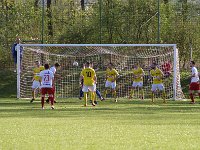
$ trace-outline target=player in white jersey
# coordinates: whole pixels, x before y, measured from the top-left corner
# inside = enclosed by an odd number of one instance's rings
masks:
[[[53,72],[55,80],[56,80],[57,77],[58,79],[58,74],[56,77],[56,71],[59,69],[60,65],[59,63],[55,63],[54,66],[52,66],[49,70]],[[53,95],[54,103],[56,103],[55,98],[55,92],[56,90],[55,85],[54,83],[52,88],[53,90]],[[49,98],[45,101],[48,103],[49,103]]]
[[[41,71],[39,77],[40,75],[41,81],[41,99],[42,109],[44,109],[44,99],[46,94],[50,95],[49,96],[49,98],[51,102],[51,109],[54,109],[54,105],[52,104],[54,104],[53,95],[53,89],[52,87],[54,83],[54,76],[53,72],[49,70],[49,64],[45,64],[45,66],[44,64],[45,70]]]
[[[197,68],[195,66],[195,62],[193,61],[190,62],[191,72],[191,82],[189,88],[189,92],[191,100],[191,104],[194,104],[195,103],[193,94],[196,90],[197,91],[200,98],[200,94],[199,79],[199,74]]]

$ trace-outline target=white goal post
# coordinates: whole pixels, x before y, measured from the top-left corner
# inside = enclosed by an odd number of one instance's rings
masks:
[[[114,64],[116,68],[119,72],[120,76],[117,82],[117,89],[118,97],[126,97],[129,95],[131,84],[130,74],[131,74],[132,67],[136,62],[141,64],[145,71],[144,85],[146,96],[144,97],[148,98],[149,94],[151,82],[148,81],[148,77],[149,67],[154,60],[161,69],[166,62],[171,63],[171,74],[168,78],[164,79],[164,85],[166,82],[166,91],[168,95],[168,99],[182,99],[184,96],[182,92],[180,81],[179,58],[178,54],[178,50],[175,44],[17,44],[17,98],[31,98],[31,86],[32,72],[33,66],[35,61],[40,61],[43,65],[47,62],[52,65],[56,62],[59,62],[61,64],[61,68],[58,72],[63,78],[56,84],[57,90],[56,89],[57,97],[61,98],[72,97],[79,97],[79,81],[78,79],[82,68],[82,64],[86,61],[92,61],[96,70],[97,74],[98,82],[97,88],[103,92],[104,88],[105,81],[104,77],[106,65],[110,62]],[[20,47],[23,47],[23,53],[22,57],[20,57]],[[77,61],[79,65],[77,66],[73,66],[73,61]]]

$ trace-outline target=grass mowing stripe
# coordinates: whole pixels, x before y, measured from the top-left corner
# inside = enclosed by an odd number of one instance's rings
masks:
[[[153,106],[149,100],[141,101],[131,101],[124,99],[120,99],[118,104],[113,101],[98,102],[100,103],[97,107],[92,107],[90,106],[86,108],[82,107],[82,101],[72,99],[65,103],[65,102],[55,104],[56,108],[55,110],[51,110],[49,105],[45,104],[46,108],[45,110],[41,110],[39,101],[30,104],[29,101],[9,99],[0,99],[0,149],[44,149],[85,149],[90,150],[103,149],[107,150],[114,149],[116,150],[127,149],[199,149],[198,139],[200,135],[199,127],[200,121],[200,104],[189,105],[187,101],[171,101],[165,104],[158,100]]]

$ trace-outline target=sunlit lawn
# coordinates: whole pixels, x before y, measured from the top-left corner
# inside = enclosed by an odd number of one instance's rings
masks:
[[[85,108],[82,101],[75,99],[60,100],[60,102],[55,104],[56,108],[55,110],[50,110],[50,106],[46,104],[45,110],[41,110],[40,102],[38,100],[32,104],[26,100],[4,99],[0,99],[0,149],[67,149],[67,150],[74,149],[78,150],[83,149],[91,150],[102,149],[106,150],[115,149],[119,150],[126,149],[199,149],[200,133],[200,104],[191,105],[186,101],[171,101],[163,105],[161,100],[157,100],[156,104],[151,104],[149,100],[142,101],[136,100],[119,99],[118,104],[110,100],[101,102],[95,107],[89,106]]]

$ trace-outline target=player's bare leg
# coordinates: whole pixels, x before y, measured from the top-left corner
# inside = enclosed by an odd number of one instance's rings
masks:
[[[104,98],[106,98],[108,89],[106,88],[104,92]]]
[[[96,92],[93,92],[94,96],[94,103],[97,104],[97,97]]]
[[[136,90],[138,99],[140,96],[140,89],[137,85]]]
[[[117,94],[115,89],[112,89],[112,94],[115,100],[116,103],[117,101]]]
[[[50,94],[49,97],[51,104],[51,109],[55,109],[54,106],[54,101],[53,94]]]
[[[41,101],[42,109],[44,109],[44,99],[45,95],[42,95],[41,97]]]
[[[164,89],[162,92],[163,103],[166,103],[166,93]]]
[[[91,95],[92,105],[95,106],[94,100],[95,98],[95,92],[91,92]]]
[[[54,103],[57,103],[56,98],[55,100],[56,89],[54,84],[53,89],[53,97]]]
[[[132,99],[134,95],[134,92],[135,88],[133,87],[132,86],[130,94],[129,99]]]
[[[57,102],[55,99],[55,86],[53,86],[53,95],[52,93],[53,97],[54,103],[58,103]],[[50,99],[52,98],[48,97],[46,101],[48,103],[50,102],[48,101],[52,101]]]
[[[152,103],[154,103],[154,95],[155,91],[152,91],[151,96]]]
[[[194,95],[193,96],[194,91],[193,90],[189,90],[190,98],[191,100],[190,104],[195,104]]]
[[[88,93],[86,92],[84,92],[84,100],[85,104],[84,105],[86,108],[87,104],[87,97]]]
[[[29,102],[32,103],[35,99],[35,90],[37,89],[32,89],[32,100]]]
[[[144,92],[143,88],[140,87],[139,89],[140,93],[140,96],[141,100],[144,100]]]

